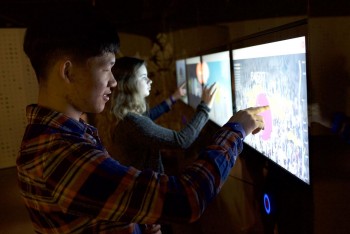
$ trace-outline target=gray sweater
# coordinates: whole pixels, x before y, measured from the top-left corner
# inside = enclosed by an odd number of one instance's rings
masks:
[[[182,130],[176,131],[168,129],[156,124],[152,119],[159,117],[162,114],[170,110],[169,106],[164,102],[152,109],[147,114],[143,115],[132,113],[127,114],[121,122],[117,126],[113,139],[113,146],[108,150],[111,156],[116,159],[121,163],[128,166],[133,166],[138,169],[151,169],[155,171],[163,173],[164,169],[161,158],[160,151],[161,149],[170,148],[179,148],[186,149],[193,143],[198,136],[200,132],[207,122],[209,117],[209,109],[206,104],[202,103],[199,104],[193,117]]]

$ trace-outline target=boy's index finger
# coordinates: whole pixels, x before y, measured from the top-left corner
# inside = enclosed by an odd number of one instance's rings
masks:
[[[253,108],[253,112],[257,114],[270,109],[270,106],[268,105],[264,106],[256,107]]]

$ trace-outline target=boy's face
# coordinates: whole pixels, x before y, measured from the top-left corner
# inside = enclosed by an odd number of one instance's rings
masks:
[[[80,112],[97,113],[102,112],[109,98],[112,88],[116,87],[117,83],[111,71],[111,69],[115,62],[115,54],[111,53],[107,53],[102,56],[90,58],[85,64],[73,66],[72,73],[70,76],[71,81],[69,87],[66,97],[66,101],[71,108],[78,113]]]

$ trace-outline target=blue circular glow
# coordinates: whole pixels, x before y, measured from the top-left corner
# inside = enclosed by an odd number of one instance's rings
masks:
[[[269,196],[266,194],[264,194],[264,200],[263,198],[264,202],[264,207],[267,214],[270,214],[271,210],[270,201]]]

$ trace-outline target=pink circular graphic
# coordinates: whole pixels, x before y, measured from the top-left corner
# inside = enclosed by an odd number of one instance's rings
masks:
[[[270,109],[260,113],[261,116],[263,116],[265,127],[264,125],[264,130],[262,130],[262,132],[261,136],[263,140],[267,140],[270,138],[272,130],[272,118],[271,111]],[[262,93],[257,96],[256,103],[257,106],[262,106],[269,105],[269,102],[265,94],[263,93]]]

